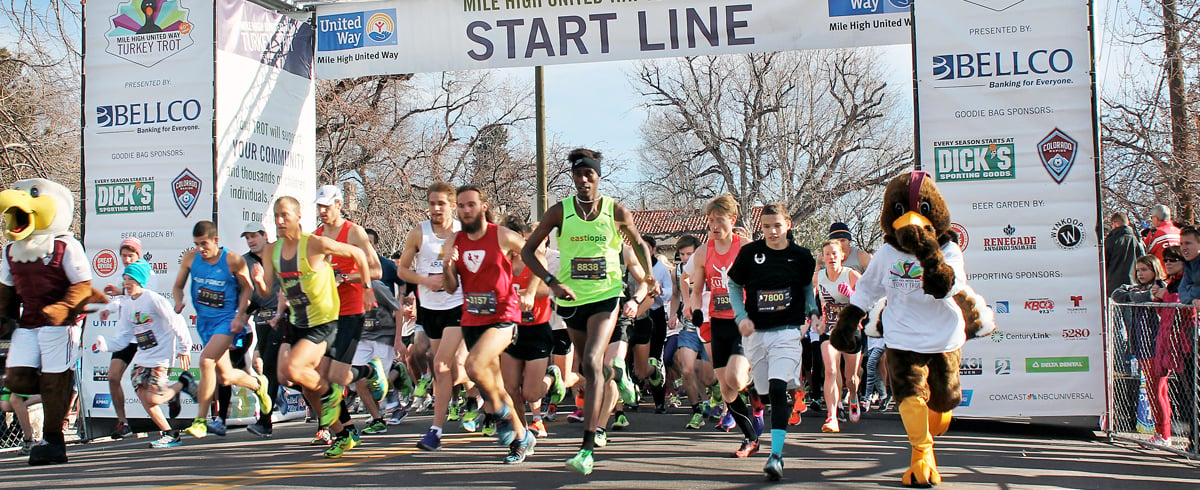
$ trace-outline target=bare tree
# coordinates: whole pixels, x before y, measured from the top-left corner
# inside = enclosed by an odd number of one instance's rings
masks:
[[[644,62],[632,77],[651,115],[643,127],[645,184],[665,196],[662,202],[682,207],[694,207],[719,193],[730,192],[744,209],[773,200],[784,203],[798,224],[831,204],[857,206],[862,200],[841,200],[846,196],[879,187],[912,163],[911,128],[896,106],[900,94],[892,91],[883,80],[877,52],[867,50],[826,50],[721,56]]]

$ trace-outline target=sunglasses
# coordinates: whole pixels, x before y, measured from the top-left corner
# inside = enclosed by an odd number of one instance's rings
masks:
[[[1182,260],[1181,258],[1177,258],[1171,257],[1173,258],[1164,258],[1164,262],[1170,263],[1173,262],[1181,262]]]

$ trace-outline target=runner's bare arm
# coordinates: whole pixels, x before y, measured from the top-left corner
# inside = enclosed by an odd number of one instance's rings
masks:
[[[454,293],[458,289],[457,261],[459,257],[455,249],[455,240],[459,234],[455,233],[443,243],[442,255],[443,259],[443,273],[441,279],[442,288],[448,293]]]
[[[644,271],[650,271],[652,266],[651,253],[648,245],[642,238],[634,223],[632,213],[623,206],[619,204],[614,204],[614,221],[626,238],[632,245],[637,261],[641,266]],[[642,281],[651,291],[656,288],[656,280],[652,274],[644,274]]]
[[[538,225],[527,240],[521,252],[522,259],[526,266],[529,267],[533,276],[540,279],[552,274],[547,269],[544,256],[539,257],[537,253],[538,246],[549,236],[553,229],[557,228],[561,230],[563,217],[563,208],[561,202],[549,208]],[[553,296],[561,299],[572,300],[576,297],[572,289],[557,280],[547,285],[550,289]]]
[[[363,227],[356,224],[351,229],[349,240],[350,244],[354,245],[360,248],[364,253],[370,266],[370,272],[368,280],[360,272],[369,269],[359,269],[360,273],[351,274],[349,280],[369,284],[374,280],[382,279],[382,266],[377,253]]]
[[[706,255],[705,250],[697,250],[692,257],[692,273],[689,277],[691,288],[688,315],[691,316],[703,306],[703,298],[702,294],[706,283]]]
[[[190,276],[190,271],[191,265],[196,253],[195,249],[185,252],[181,260],[180,268],[173,287],[174,307],[176,313],[181,313],[184,308],[184,304],[183,300],[184,294],[184,289]]]
[[[249,307],[253,287],[249,275],[249,271],[246,262],[242,256],[234,254],[227,254],[227,261],[231,273],[238,282],[238,299],[236,315],[231,325],[231,330],[235,333],[240,332],[246,325],[248,318],[247,311]]]
[[[343,257],[352,258],[355,262],[359,270],[369,270],[369,265],[366,256],[359,247],[352,245],[338,242],[335,240],[315,235],[312,235],[309,240],[309,255],[335,255]],[[375,307],[375,298],[373,294],[363,294],[363,300],[364,308],[369,310]],[[310,264],[314,263],[310,259]]]
[[[279,246],[283,244],[271,243],[267,247],[263,252],[270,252],[270,255],[264,258],[261,262],[263,272],[262,273],[261,281],[256,281],[255,287],[260,298],[268,299],[273,292],[275,279],[274,263],[274,247]]]
[[[520,254],[526,242],[522,235],[509,229],[502,227],[498,229],[498,239],[500,247],[506,254]],[[534,300],[539,297],[539,292],[542,288],[544,282],[536,275],[531,273],[531,279],[527,287],[521,291],[520,296],[521,311],[532,311]],[[538,260],[544,261],[544,254],[539,246],[535,251]]]
[[[424,285],[431,289],[436,290],[440,288],[440,279],[431,278],[418,274],[414,268],[414,262],[420,250],[422,243],[422,234],[419,227],[411,229],[406,238],[404,247],[400,258],[397,264],[398,276],[407,283]],[[432,284],[436,280],[436,285]]]

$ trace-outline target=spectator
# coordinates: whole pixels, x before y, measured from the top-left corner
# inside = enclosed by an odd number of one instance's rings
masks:
[[[842,249],[842,255],[844,259],[841,265],[849,268],[861,274],[865,271],[872,257],[871,254],[857,247],[851,245],[852,237],[849,228],[845,223],[839,222],[835,222],[829,227],[828,240],[836,240],[840,245]],[[824,268],[824,264],[820,267]]]
[[[1171,220],[1171,212],[1169,208],[1161,204],[1155,206],[1152,210],[1151,218],[1152,230],[1149,236],[1145,238],[1145,245],[1149,254],[1154,255],[1165,263],[1163,252],[1166,247],[1179,246],[1180,236],[1180,230]]]
[[[1106,288],[1106,294],[1110,296],[1121,285],[1137,284],[1134,275],[1134,263],[1137,258],[1146,254],[1143,244],[1137,237],[1129,222],[1128,217],[1123,213],[1118,212],[1113,214],[1110,221],[1112,226],[1111,230],[1105,240]]]
[[[1153,359],[1149,361],[1150,369],[1148,379],[1150,383],[1149,395],[1155,422],[1155,435],[1149,439],[1150,444],[1171,447],[1172,421],[1173,414],[1169,397],[1168,380],[1171,372],[1182,373],[1188,367],[1184,355],[1192,351],[1191,343],[1187,337],[1187,333],[1195,324],[1195,309],[1186,308],[1162,308],[1160,312],[1161,320],[1155,340]],[[1166,272],[1169,280],[1166,288],[1155,286],[1150,290],[1156,301],[1167,303],[1180,303],[1179,286],[1184,275],[1184,255],[1179,247],[1167,247],[1163,252],[1165,258]],[[1196,230],[1191,230],[1189,235],[1194,237]],[[1139,367],[1143,364],[1139,359]]]
[[[1200,252],[1200,230],[1187,225],[1179,235],[1180,253],[1184,260],[1182,264],[1183,271],[1179,286],[1179,302],[1190,305],[1200,307],[1200,260],[1196,260]]]
[[[1152,364],[1152,359],[1155,354],[1155,343],[1160,322],[1160,318],[1154,308],[1142,306],[1121,307],[1116,310],[1125,317],[1123,322],[1127,327],[1127,334],[1131,356],[1123,356],[1116,360],[1126,366],[1130,357],[1137,359],[1140,367],[1146,372],[1146,378],[1151,379],[1149,368]],[[1166,288],[1166,275],[1162,263],[1153,255],[1143,255],[1136,260],[1135,271],[1135,283],[1119,286],[1111,295],[1112,301],[1119,303],[1146,303],[1156,300],[1152,295],[1152,288]]]
[[[396,263],[379,252],[379,237],[376,231],[368,228],[364,231],[369,237],[376,252],[382,268],[382,276],[380,280],[387,286],[387,290],[391,292],[393,298],[399,304],[399,298],[403,297],[405,290],[405,283],[399,278]]]

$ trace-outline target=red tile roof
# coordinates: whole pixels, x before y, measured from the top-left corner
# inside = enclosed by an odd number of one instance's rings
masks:
[[[641,234],[674,236],[686,234],[693,234],[704,241],[706,237],[707,225],[701,209],[678,210],[653,210],[633,211],[635,225]],[[758,230],[762,212],[762,205],[752,208],[749,218],[743,218],[745,227],[750,231]]]

